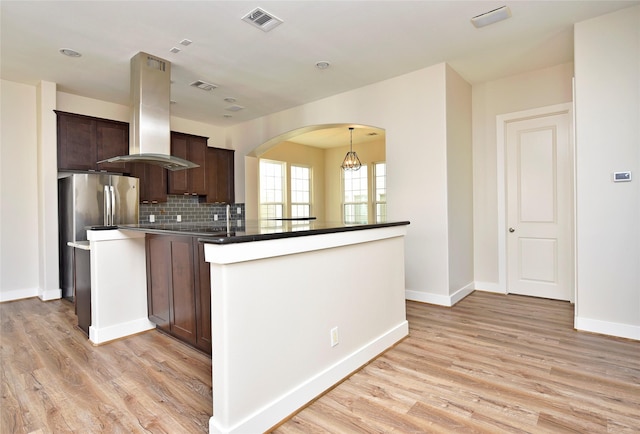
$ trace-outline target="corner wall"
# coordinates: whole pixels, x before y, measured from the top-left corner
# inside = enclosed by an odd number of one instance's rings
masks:
[[[577,263],[577,290],[575,328],[582,330],[619,336],[640,340],[640,5],[582,22],[575,25],[576,119]],[[632,182],[613,183],[612,174],[617,171],[632,171]]]
[[[0,134],[0,301],[4,301],[37,296],[39,281],[38,253],[38,170],[37,141],[36,88],[32,86],[1,80],[0,122],[2,126]]]

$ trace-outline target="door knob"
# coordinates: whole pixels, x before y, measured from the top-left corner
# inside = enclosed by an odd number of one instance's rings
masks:
[[[512,227],[511,227],[508,229],[510,233],[516,232],[514,231],[516,230]]]

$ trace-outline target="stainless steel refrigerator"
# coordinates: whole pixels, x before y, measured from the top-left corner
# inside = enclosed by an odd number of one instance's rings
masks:
[[[138,224],[139,211],[138,207],[139,199],[139,178],[104,173],[88,174],[82,172],[58,179],[59,223],[59,251],[60,285],[63,297],[72,299],[75,268],[73,257],[73,247],[66,245],[70,241],[75,242],[87,240],[87,228],[94,227],[108,227],[123,224]]]

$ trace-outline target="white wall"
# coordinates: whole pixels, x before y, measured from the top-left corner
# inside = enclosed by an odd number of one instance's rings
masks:
[[[579,23],[575,27],[576,118],[577,154],[576,168],[577,200],[577,277],[576,328],[632,338],[640,339],[640,5]],[[612,171],[633,171],[633,180],[627,183],[612,183]]]
[[[37,296],[39,283],[38,252],[38,199],[36,87],[0,80],[1,103],[0,110],[0,123],[2,127],[0,135],[0,301]]]
[[[431,67],[248,122],[227,129],[227,142],[241,155],[246,155],[261,144],[278,135],[308,125],[343,123],[370,125],[386,130],[386,155],[388,174],[388,200],[389,220],[407,220],[411,221],[406,239],[406,289],[414,296],[434,294],[438,297],[449,297],[447,191],[446,64],[440,64]],[[245,169],[236,165],[236,188],[238,199],[246,191],[247,198],[256,196],[254,183],[244,185]],[[247,199],[247,215],[251,215],[251,204]]]
[[[451,299],[451,305],[458,301],[473,291],[474,272],[473,265],[473,192],[472,161],[472,124],[471,103],[472,97],[471,86],[455,71],[447,65],[446,77],[447,180],[448,216],[448,233],[449,295]]]
[[[497,148],[496,119],[497,115],[568,102],[572,101],[573,62],[551,67],[513,76],[489,82],[472,85],[473,148],[473,204],[474,226],[474,272],[477,289],[504,292],[504,288],[498,288],[498,249]]]

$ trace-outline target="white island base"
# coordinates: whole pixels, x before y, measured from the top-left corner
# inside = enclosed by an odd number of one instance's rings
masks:
[[[211,265],[212,341],[213,414],[209,426],[211,433],[257,433],[266,431],[284,420],[328,389],[408,335],[404,290],[404,239],[406,225],[231,244],[205,244],[205,259]]]
[[[155,324],[148,320],[146,274],[145,233],[122,230],[87,230],[87,237],[90,242],[91,280],[91,324],[89,328],[89,340],[96,345],[150,330],[155,329]]]

